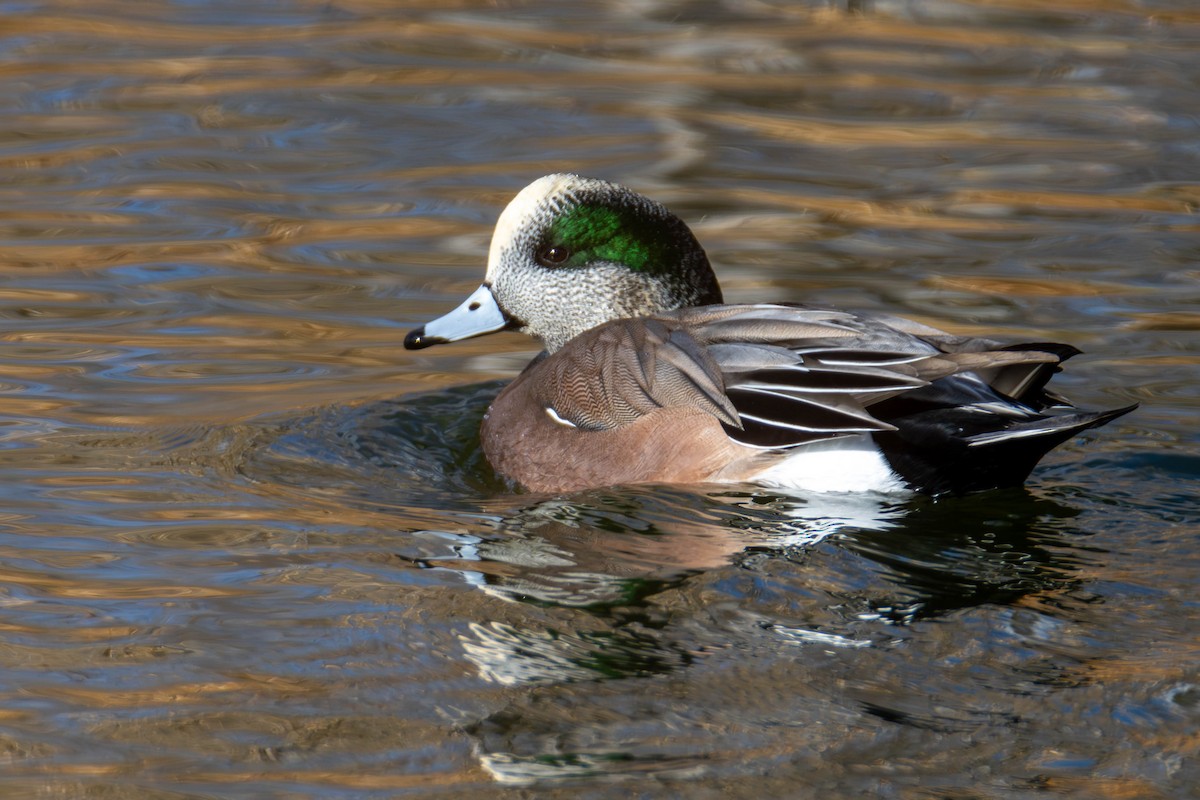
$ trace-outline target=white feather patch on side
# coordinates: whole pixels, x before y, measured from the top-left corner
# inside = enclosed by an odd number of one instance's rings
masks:
[[[578,426],[569,420],[560,416],[552,406],[546,406],[545,409],[546,414],[555,422],[561,425],[572,428],[577,428]]]
[[[892,494],[912,492],[892,468],[869,436],[860,435],[819,442],[796,448],[793,454],[753,477],[754,482],[783,489],[820,492],[876,492]]]

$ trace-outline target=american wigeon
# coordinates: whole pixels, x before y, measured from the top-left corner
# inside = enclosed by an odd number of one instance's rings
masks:
[[[1084,429],[1105,424],[1136,407],[1097,412],[1080,411],[1044,388],[1062,361],[1080,352],[1068,345],[1045,343],[1008,344],[957,336],[898,317],[780,304],[726,305],[707,257],[688,227],[665,207],[617,184],[559,173],[532,182],[511,201],[495,225],[484,283],[457,309],[408,334],[404,346],[413,350],[511,328],[539,338],[546,350],[498,395],[484,419],[480,435],[486,456],[498,473],[534,492],[556,492],[630,483],[752,482],[796,491],[907,491],[954,494],[1021,484],[1046,452]]]

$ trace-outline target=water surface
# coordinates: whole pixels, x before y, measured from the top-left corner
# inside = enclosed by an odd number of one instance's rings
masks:
[[[1190,2],[750,2],[698,3],[70,2],[0,4],[0,775],[4,797],[612,797],[1185,798],[1200,780],[1196,501],[1200,304],[1200,15]],[[958,332],[1071,342],[1086,350],[1059,379],[1062,390],[1088,408],[1143,403],[1139,412],[1056,450],[1023,489],[948,500],[777,496],[747,487],[637,487],[549,497],[510,492],[479,454],[476,427],[489,401],[537,348],[510,333],[410,354],[401,348],[404,332],[453,306],[480,282],[491,225],[507,200],[531,179],[558,169],[620,180],[667,203],[696,228],[732,301],[772,299],[891,311]]]

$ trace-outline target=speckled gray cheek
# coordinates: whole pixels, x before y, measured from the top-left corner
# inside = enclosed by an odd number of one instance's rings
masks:
[[[514,234],[509,242],[494,253],[486,277],[502,310],[522,323],[528,322],[528,310],[524,307],[537,296],[541,279],[532,260],[534,242],[541,234],[540,229],[534,230],[521,228]]]

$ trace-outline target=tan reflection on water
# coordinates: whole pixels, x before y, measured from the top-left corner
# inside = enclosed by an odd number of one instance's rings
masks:
[[[69,579],[55,577],[41,572],[10,569],[0,569],[0,583],[32,590],[41,595],[69,599],[105,598],[109,599],[186,598],[225,597],[241,595],[243,590],[210,587],[175,585],[142,581],[122,581],[80,580],[77,576]]]

